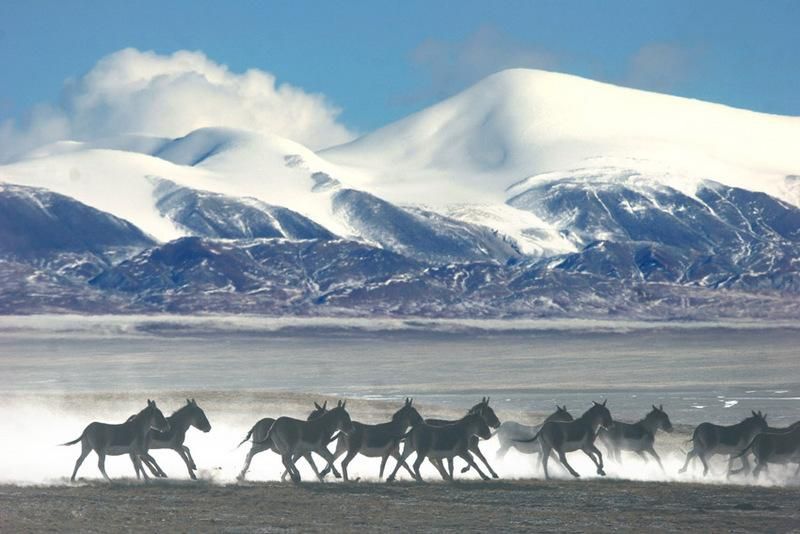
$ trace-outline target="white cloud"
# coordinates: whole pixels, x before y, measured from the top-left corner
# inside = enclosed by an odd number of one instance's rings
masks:
[[[219,126],[273,133],[299,142],[315,150],[351,140],[355,134],[337,121],[339,110],[322,95],[309,93],[288,83],[278,84],[274,75],[256,68],[237,75],[199,52],[179,51],[169,55],[125,49],[104,57],[84,76],[66,82],[59,105],[37,105],[20,124],[9,120],[0,125],[0,160],[48,142],[65,139],[90,140],[120,134],[133,133],[177,138],[199,127]]]

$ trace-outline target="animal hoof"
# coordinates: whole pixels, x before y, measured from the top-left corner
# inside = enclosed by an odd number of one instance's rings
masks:
[[[498,475],[495,473],[493,473],[492,476],[492,478],[497,479],[499,479],[499,475]]]
[[[604,470],[602,469],[598,469],[597,474],[601,475],[602,476],[606,476],[606,474]]]
[[[197,477],[193,472],[190,476],[191,479],[193,480],[197,480]]]
[[[470,466],[467,466],[461,469],[461,473],[465,473],[469,471],[470,470]]]

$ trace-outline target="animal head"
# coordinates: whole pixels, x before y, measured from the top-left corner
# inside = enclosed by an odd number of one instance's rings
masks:
[[[187,403],[187,407],[190,411],[191,417],[191,424],[203,432],[208,432],[211,430],[211,426],[203,410],[199,407],[194,398],[190,399],[186,399]]]
[[[314,402],[315,409],[308,415],[307,420],[310,421],[319,417],[327,413],[327,401],[324,401],[323,405],[320,405],[316,402]]]
[[[568,422],[574,420],[573,416],[567,411],[566,405],[562,406],[556,405],[556,411],[551,414],[546,420],[547,423],[551,421],[556,422]]]
[[[470,420],[471,426],[469,427],[472,435],[476,435],[482,439],[488,439],[492,437],[491,429],[483,417],[476,413],[474,413],[467,416]]]
[[[166,419],[161,411],[157,407],[155,401],[148,399],[147,402],[147,407],[139,413],[147,418],[149,427],[158,431],[167,432],[170,428],[169,422]]]
[[[603,403],[598,403],[593,400],[593,405],[584,415],[584,417],[588,417],[592,424],[607,429],[611,428],[613,425],[613,420],[609,411],[606,406],[608,400],[604,400]]]
[[[663,403],[658,407],[652,404],[652,411],[645,417],[655,423],[655,427],[661,429],[666,432],[670,433],[674,430],[669,417],[663,409]]]
[[[404,422],[405,426],[415,426],[423,422],[423,418],[413,406],[413,398],[406,398],[403,407],[393,414],[392,421],[399,421]]]
[[[752,415],[745,420],[751,427],[756,429],[756,431],[761,432],[765,432],[768,428],[767,419],[767,415],[763,413],[759,410],[758,412],[754,411],[751,411]]]
[[[476,414],[481,416],[482,419],[492,428],[498,428],[501,423],[493,410],[489,405],[490,397],[483,397],[480,403],[477,404],[469,410],[468,415]]]
[[[335,424],[337,429],[346,434],[352,433],[355,429],[348,412],[346,410],[346,401],[338,401],[336,407],[329,411],[329,416],[334,418]]]

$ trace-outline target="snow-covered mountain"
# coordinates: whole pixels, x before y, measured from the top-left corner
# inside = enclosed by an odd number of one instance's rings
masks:
[[[129,135],[84,142],[64,141],[39,148],[0,168],[0,182],[19,184],[5,187],[0,206],[0,312],[94,308],[98,311],[234,311],[317,314],[333,313],[484,316],[599,315],[611,313],[641,317],[720,315],[783,315],[795,313],[800,283],[800,118],[760,114],[710,103],[628,89],[556,73],[516,69],[495,74],[456,96],[346,144],[316,153],[288,138],[223,128],[203,128],[176,139]],[[58,263],[23,251],[50,244],[39,228],[58,227],[51,237],[82,242],[92,268],[69,270],[63,253]],[[65,212],[49,208],[33,218],[32,203],[19,203],[24,195],[46,205],[46,197],[73,207]],[[127,248],[109,239],[111,228],[126,229]],[[86,230],[72,222],[79,211]]]

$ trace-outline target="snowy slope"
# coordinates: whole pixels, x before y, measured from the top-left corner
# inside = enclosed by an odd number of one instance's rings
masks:
[[[699,180],[710,178],[731,186],[764,192],[800,205],[796,181],[786,177],[800,174],[800,118],[762,114],[706,102],[619,87],[563,74],[535,70],[515,69],[494,74],[459,94],[347,144],[322,151],[320,155],[333,162],[364,171],[356,175],[367,181],[353,183],[393,202],[413,203],[433,198],[442,203],[503,203],[506,199],[505,188],[527,177],[545,172],[594,167],[644,167],[661,175],[682,176],[681,184],[671,184],[691,194]]]

